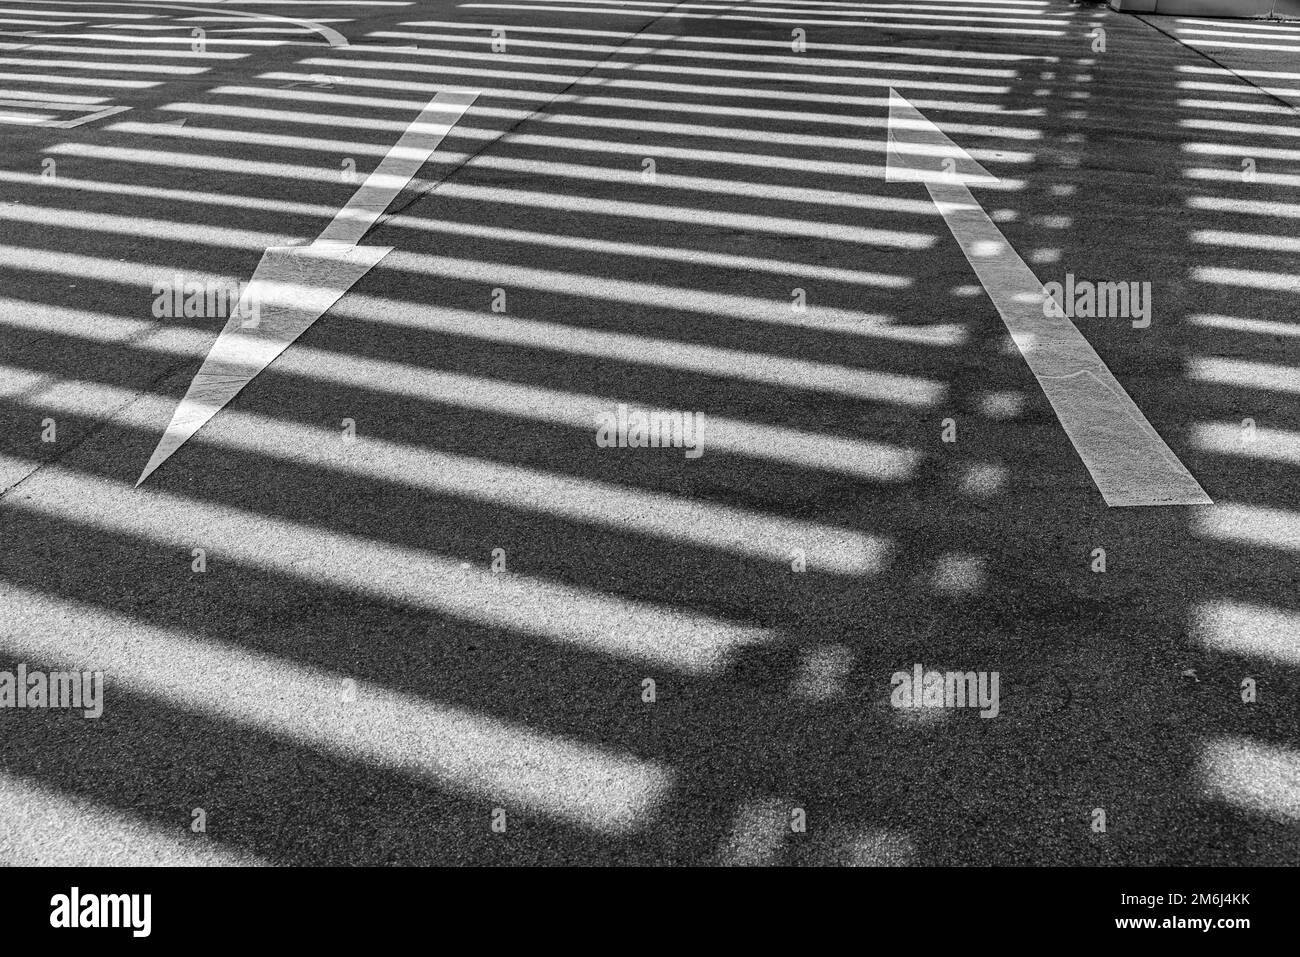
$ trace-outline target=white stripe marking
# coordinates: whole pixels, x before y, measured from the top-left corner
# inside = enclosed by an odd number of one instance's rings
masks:
[[[442,140],[474,101],[478,93],[444,92],[437,95],[404,133],[359,189],[317,239],[316,243],[357,243],[374,224],[400,190],[404,188],[433,153]]]

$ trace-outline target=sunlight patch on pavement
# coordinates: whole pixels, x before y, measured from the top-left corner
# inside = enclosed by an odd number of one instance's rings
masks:
[[[0,602],[7,610],[1,644],[9,654],[68,663],[79,670],[99,670],[105,673],[104,708],[110,719],[115,689],[156,698],[172,707],[269,734],[337,756],[427,780],[435,786],[485,799],[504,800],[602,832],[617,833],[643,828],[673,781],[668,769],[607,748],[537,731],[523,726],[284,659],[158,627],[106,609],[54,598],[14,586],[0,586]]]
[[[1192,634],[1210,649],[1225,654],[1257,658],[1291,667],[1300,666],[1300,614],[1260,604],[1222,599],[1196,603],[1192,609]]]
[[[211,866],[259,866],[267,863],[253,855],[190,833],[187,827],[164,828],[78,796],[49,788],[22,777],[0,772],[0,865],[12,867]]]
[[[1211,799],[1228,804],[1244,812],[1258,813],[1281,823],[1293,825],[1300,822],[1300,753],[1293,749],[1238,737],[1218,737],[1203,744],[1199,762],[1198,773],[1203,793]]]
[[[353,595],[440,613],[480,625],[533,636],[614,659],[648,663],[686,674],[705,674],[724,669],[731,654],[744,647],[778,639],[777,630],[722,619],[677,606],[628,599],[587,588],[517,574],[497,575],[485,568],[466,568],[453,557],[263,514],[75,473],[57,465],[48,465],[3,499],[3,508],[140,540],[142,548],[165,547],[187,556],[195,542],[235,563]]]

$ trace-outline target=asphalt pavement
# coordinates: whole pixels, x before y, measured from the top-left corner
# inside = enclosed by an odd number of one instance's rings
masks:
[[[0,708],[0,858],[10,863],[522,864],[1300,864],[1300,389],[1296,218],[1300,209],[1300,28],[1136,15],[1060,0],[342,2],[48,2],[0,8],[0,669],[103,671],[103,716],[56,708]],[[1076,316],[1074,324],[1213,505],[1110,507],[925,184],[885,181],[892,90],[999,180],[971,193],[1040,281],[1149,283],[1150,318]],[[140,486],[135,484],[228,315],[166,315],[171,290],[247,283],[267,248],[311,244],[438,93],[477,96],[359,244],[393,249]],[[894,674],[922,668],[999,675],[999,709],[896,707]],[[699,450],[601,445],[597,424],[623,407],[699,416]]]

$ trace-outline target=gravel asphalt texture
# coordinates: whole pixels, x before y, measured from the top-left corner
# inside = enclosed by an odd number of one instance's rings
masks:
[[[131,110],[69,128],[0,123],[0,670],[104,670],[104,714],[0,708],[0,859],[15,863],[537,864],[1294,864],[1300,862],[1300,492],[1300,394],[1296,219],[1300,216],[1300,43],[1293,27],[1126,16],[1092,3],[1034,2],[291,2],[223,6],[319,22],[349,38],[346,48],[293,24],[166,9],[167,3],[51,2],[0,19],[0,100],[61,95]],[[883,181],[885,124],[893,87],[1003,182],[975,194],[1037,276],[1152,283],[1153,322],[1080,318],[1079,327],[1215,505],[1108,509],[923,186]],[[266,246],[309,243],[437,91],[479,89],[480,97],[364,242],[395,250],[139,489],[134,483],[224,318],[154,316],[156,282],[248,279]],[[891,708],[891,674],[914,666],[999,673],[1000,712]],[[704,453],[597,446],[596,418],[619,405],[703,413]]]

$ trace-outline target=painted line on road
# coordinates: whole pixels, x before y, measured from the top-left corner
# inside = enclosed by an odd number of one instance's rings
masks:
[[[478,93],[444,92],[437,95],[389,151],[349,201],[320,235],[315,242],[355,244],[371,229],[400,190],[404,188],[429,158],[445,136],[477,97]]]
[[[1042,285],[963,184],[925,184],[1052,406],[1059,421],[1109,506],[1195,505],[1213,502],[1165,443],[1089,343],[1067,317],[1044,317]]]
[[[231,7],[219,8],[178,4],[160,1],[116,4],[123,7],[142,7],[210,14],[224,18],[288,24],[319,35],[333,48],[349,48],[349,40],[338,31],[314,20],[244,10]],[[30,31],[18,32],[0,31],[0,36],[14,36],[29,39],[70,39],[75,40],[120,39],[116,36],[90,32],[72,33],[57,33]],[[87,31],[110,29],[130,30],[138,24],[96,24],[85,27]],[[204,40],[205,42],[230,43],[258,43],[262,41],[218,37]],[[143,42],[165,44],[174,41],[166,37],[136,38]],[[296,41],[265,41],[269,44],[285,45]],[[49,26],[73,26],[78,24],[68,23]],[[225,0],[212,0],[213,3],[220,4]],[[182,42],[189,42],[189,38],[183,38]],[[176,18],[193,20],[197,18]]]
[[[365,247],[357,245],[424,164],[477,97],[477,92],[438,92],[358,189],[310,246],[267,248],[239,305],[223,329],[174,414],[164,434],[136,484],[140,484],[388,254],[392,247]]]
[[[64,101],[47,101],[28,99],[0,99],[0,107],[12,107],[24,109],[59,111],[86,111],[87,104]]]
[[[886,179],[891,182],[923,182],[1052,406],[1060,423],[1109,506],[1137,506],[1213,504],[1210,498],[1154,429],[1084,336],[1064,314],[1046,316],[1044,287],[971,193],[970,185],[993,185],[998,181],[896,92],[891,90]]]
[[[62,120],[0,114],[0,123],[28,126],[36,128],[70,129],[117,114],[131,110],[130,106],[111,106],[79,117]],[[84,106],[58,101],[47,102],[29,101],[0,101],[0,106],[20,108],[33,111],[52,111],[76,109],[85,110]]]
[[[243,10],[231,7],[219,8],[183,5],[162,2],[122,4],[126,6],[146,7],[206,13],[255,20],[288,23],[322,36],[328,43],[330,47],[340,48],[349,46],[347,38],[337,31],[318,22],[310,20]],[[224,0],[213,0],[215,4]]]

